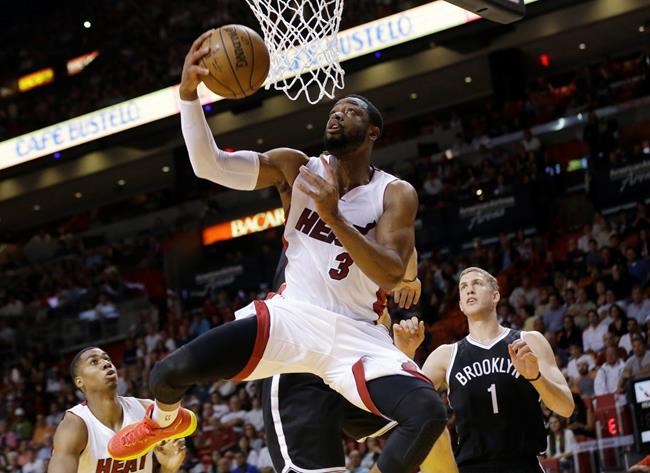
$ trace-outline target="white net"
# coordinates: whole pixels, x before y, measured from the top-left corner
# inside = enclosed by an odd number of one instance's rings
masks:
[[[344,88],[344,72],[339,63],[337,38],[343,6],[343,0],[246,0],[260,23],[264,35],[264,39],[270,54],[271,64],[266,89],[272,86],[277,90],[283,91],[290,99],[295,100],[303,94],[310,104],[318,103],[323,97],[334,98],[335,90]]]

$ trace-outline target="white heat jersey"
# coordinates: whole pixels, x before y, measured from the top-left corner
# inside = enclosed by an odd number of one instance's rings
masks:
[[[282,293],[285,298],[303,301],[358,320],[374,322],[383,311],[387,295],[362,272],[336,238],[333,232],[317,214],[314,201],[294,185],[292,194],[289,214],[285,226],[286,254],[288,261],[285,271],[286,287]],[[375,240],[376,225],[383,212],[383,203],[386,186],[398,178],[375,168],[369,183],[352,189],[339,200],[339,212],[363,234],[371,240]],[[325,177],[326,172],[319,158],[311,157],[306,165],[312,172]]]
[[[80,417],[86,424],[88,435],[87,444],[80,456],[78,465],[77,473],[131,473],[136,472],[151,473],[153,463],[152,452],[138,459],[123,461],[112,460],[107,451],[107,445],[115,432],[98,420],[92,413],[86,404],[82,403],[75,406],[67,411]],[[145,409],[137,398],[117,396],[123,410],[123,427],[141,420],[145,415]]]

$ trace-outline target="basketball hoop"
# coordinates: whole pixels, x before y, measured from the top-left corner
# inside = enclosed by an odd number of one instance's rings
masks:
[[[339,63],[337,38],[343,6],[343,0],[246,0],[261,25],[265,41],[270,54],[271,64],[266,88],[273,86],[276,90],[283,91],[291,100],[295,100],[303,94],[309,103],[315,104],[324,97],[333,98],[336,90],[344,88],[344,72]]]

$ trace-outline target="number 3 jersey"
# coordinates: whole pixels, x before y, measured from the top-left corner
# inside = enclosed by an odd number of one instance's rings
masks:
[[[449,403],[455,413],[458,442],[455,449],[456,459],[462,472],[467,467],[514,467],[536,462],[536,455],[545,450],[547,441],[539,395],[530,382],[525,380],[513,366],[508,350],[508,345],[522,338],[522,331],[507,329],[488,346],[475,341],[469,336],[454,344],[447,372],[447,384],[449,388]]]
[[[303,301],[358,320],[374,322],[383,311],[387,295],[361,271],[340,243],[329,226],[318,215],[314,200],[299,189],[296,184],[302,178],[298,176],[293,186],[289,213],[286,220],[284,235],[288,262],[285,272],[286,287],[281,294],[288,299]],[[341,197],[338,204],[340,214],[361,233],[371,240],[375,240],[376,225],[384,210],[383,205],[385,189],[389,183],[395,181],[396,177],[373,167],[369,183],[352,189]],[[319,158],[311,157],[306,165],[308,169],[326,179],[328,175]]]

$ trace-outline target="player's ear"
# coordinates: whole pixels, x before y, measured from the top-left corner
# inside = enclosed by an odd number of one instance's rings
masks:
[[[500,300],[500,292],[498,291],[494,291],[493,299],[495,304],[499,304],[498,303]]]
[[[82,378],[79,376],[78,376],[74,378],[74,383],[77,388],[83,392],[84,384]]]
[[[379,138],[380,134],[380,130],[378,126],[371,125],[369,128],[369,137],[371,141],[375,141]]]

